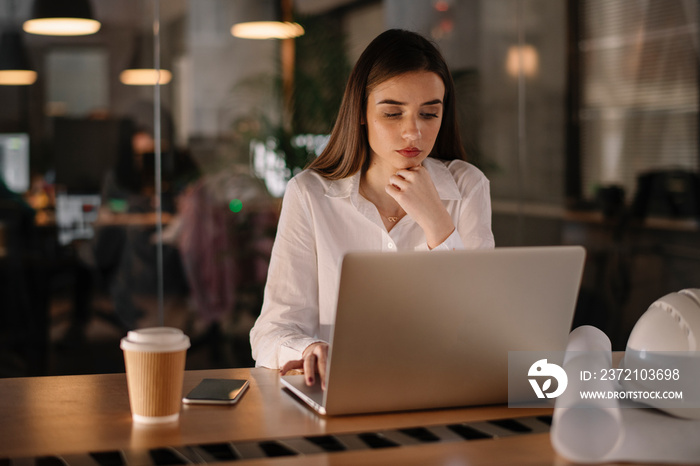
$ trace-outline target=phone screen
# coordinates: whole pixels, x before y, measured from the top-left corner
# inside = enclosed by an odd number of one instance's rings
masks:
[[[241,379],[204,379],[183,398],[183,402],[189,404],[235,404],[241,397],[248,387],[248,381]]]

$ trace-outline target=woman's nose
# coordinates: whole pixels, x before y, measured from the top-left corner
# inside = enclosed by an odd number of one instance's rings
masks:
[[[402,128],[402,135],[404,139],[412,140],[416,140],[420,138],[421,133],[420,128],[420,122],[415,118],[408,118],[404,120],[404,124]]]

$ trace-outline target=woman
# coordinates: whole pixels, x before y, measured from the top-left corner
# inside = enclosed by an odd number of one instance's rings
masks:
[[[352,251],[442,250],[494,248],[488,181],[480,171],[466,162],[456,123],[454,86],[444,59],[434,45],[416,33],[400,30],[389,30],[378,36],[362,54],[350,75],[339,113],[328,144],[322,154],[288,183],[270,265],[262,312],[251,332],[251,346],[256,365],[281,369],[282,374],[293,369],[304,369],[306,384],[313,385],[316,371],[324,382],[328,344],[335,313],[340,264],[345,253]]]

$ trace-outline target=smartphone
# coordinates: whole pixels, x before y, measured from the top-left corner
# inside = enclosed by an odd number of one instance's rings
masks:
[[[187,404],[218,404],[231,405],[237,403],[249,386],[248,380],[238,379],[210,379],[208,378],[203,380],[184,397],[182,401]]]

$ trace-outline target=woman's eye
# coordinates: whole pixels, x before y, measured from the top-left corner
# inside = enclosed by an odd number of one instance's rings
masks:
[[[431,119],[438,118],[438,114],[436,113],[423,113],[422,116],[427,119]]]
[[[384,116],[388,118],[393,118],[397,117],[401,115],[401,113],[385,113]]]

